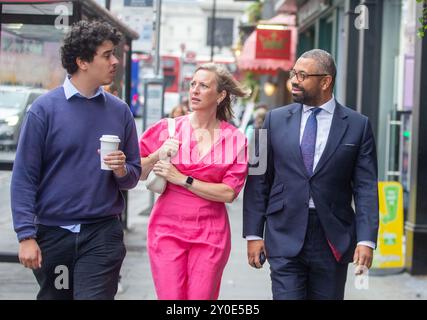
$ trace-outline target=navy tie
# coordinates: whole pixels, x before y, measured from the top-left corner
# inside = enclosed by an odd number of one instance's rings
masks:
[[[317,130],[317,122],[316,115],[323,109],[316,107],[318,108],[313,108],[311,113],[306,123],[300,147],[304,163],[308,173],[311,176],[313,172],[313,168],[315,151]]]

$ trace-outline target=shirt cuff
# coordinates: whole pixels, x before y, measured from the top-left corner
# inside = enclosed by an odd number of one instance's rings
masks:
[[[18,232],[17,237],[19,242],[20,242],[26,239],[32,238],[36,239],[36,232],[35,225],[31,230],[27,230],[22,232]]]
[[[249,235],[244,238],[249,241],[252,240],[262,240],[264,239],[258,236],[253,235]]]
[[[370,241],[359,241],[357,244],[357,246],[362,245],[367,246],[375,250],[376,248],[376,244],[374,242]]]

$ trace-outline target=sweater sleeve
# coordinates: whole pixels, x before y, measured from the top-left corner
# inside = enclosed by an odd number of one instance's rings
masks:
[[[123,151],[126,156],[126,165],[127,173],[123,178],[115,177],[120,189],[123,190],[128,190],[134,188],[137,184],[139,180],[141,173],[141,162],[139,152],[138,140],[136,126],[133,117],[127,107],[126,114],[125,142],[123,145]]]
[[[12,174],[11,189],[11,201],[13,221],[14,228],[19,240],[29,237],[36,237],[35,218],[36,214],[35,210],[37,193],[39,186],[42,167],[43,153],[46,130],[46,125],[44,119],[30,110],[27,114],[22,127]]]

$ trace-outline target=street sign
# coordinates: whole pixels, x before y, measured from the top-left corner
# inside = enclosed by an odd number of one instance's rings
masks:
[[[255,57],[258,59],[272,59],[289,60],[291,55],[291,30],[286,30],[284,26],[274,25],[269,26],[264,24],[265,29],[259,26],[256,31],[257,38],[256,39],[256,52]]]
[[[159,77],[153,77],[144,79],[144,101],[143,124],[143,132],[152,125],[157,122],[163,118],[164,106],[164,83],[163,78]]]
[[[403,191],[402,186],[400,183],[392,181],[378,182],[379,199],[380,223],[377,244],[377,248],[374,252],[373,269],[390,270],[401,271],[404,267],[403,236]]]
[[[115,9],[114,14],[124,23],[132,29],[137,32],[139,36],[138,40],[134,40],[132,43],[132,50],[135,52],[151,52],[153,44],[153,12],[152,0],[151,5],[147,6],[141,4],[147,4],[149,3],[145,0],[144,3],[141,2],[139,6],[134,2],[130,2],[126,5],[120,8]]]

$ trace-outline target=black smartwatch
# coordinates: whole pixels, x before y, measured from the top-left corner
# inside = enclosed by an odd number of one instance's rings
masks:
[[[185,187],[188,188],[193,184],[194,179],[190,176],[189,175],[186,179],[185,183]]]

